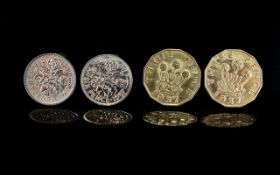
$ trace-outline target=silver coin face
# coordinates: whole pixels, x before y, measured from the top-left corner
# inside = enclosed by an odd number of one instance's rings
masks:
[[[32,99],[39,103],[46,105],[55,105],[64,102],[73,92],[75,88],[76,84],[76,75],[73,67],[69,61],[61,55],[53,53],[48,53],[37,56],[33,59],[28,65],[25,70],[24,75],[24,86],[27,92]]]
[[[70,123],[75,121],[79,119],[79,116],[75,113],[72,112],[68,110],[60,109],[36,109],[29,114],[30,119],[39,123],[48,124],[61,124]]]
[[[131,121],[132,119],[132,118],[131,114],[128,113],[120,110],[112,109],[101,109],[97,110],[91,110],[84,114],[84,118],[87,122],[92,123],[98,125],[119,125],[127,123]]]
[[[107,54],[103,54],[95,57],[88,61],[84,67],[81,73],[81,86],[82,90],[88,99],[95,103],[99,105],[108,106],[114,105],[119,103],[125,99],[129,94],[132,87],[133,79],[131,71],[129,67],[122,59],[115,55]]]

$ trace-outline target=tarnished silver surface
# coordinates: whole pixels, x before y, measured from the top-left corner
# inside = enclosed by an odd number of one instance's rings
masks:
[[[193,115],[188,113],[176,111],[152,111],[154,112],[150,112],[145,115],[144,114],[143,120],[150,124],[164,126],[184,126],[192,124],[196,122],[197,120],[197,118]]]
[[[46,105],[55,105],[61,103],[67,99],[73,92],[75,88],[76,84],[76,75],[73,67],[69,61],[61,55],[53,53],[45,53],[34,58],[28,65],[25,70],[24,75],[24,86],[27,92],[32,99],[39,103]]]
[[[77,114],[72,112],[68,110],[62,109],[36,109],[29,114],[30,119],[31,119],[37,122],[47,124],[59,124],[70,123],[75,121],[80,118],[79,117]]]
[[[101,109],[97,110],[91,110],[87,112],[84,114],[84,118],[87,122],[99,125],[118,125],[127,123],[131,121],[132,119],[132,118],[131,114],[128,113],[120,110],[112,109]]]
[[[103,54],[94,57],[87,62],[83,69],[81,73],[81,86],[82,90],[88,99],[95,103],[99,105],[109,106],[117,104],[124,100],[128,96],[130,92],[132,87],[133,79],[131,71],[128,65],[122,59],[115,55],[107,54]]]

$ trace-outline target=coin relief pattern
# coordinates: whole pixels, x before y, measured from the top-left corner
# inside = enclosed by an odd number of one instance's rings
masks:
[[[147,91],[152,98],[160,103],[164,105],[173,105],[175,106],[180,105],[192,99],[198,90],[200,86],[201,72],[199,67],[193,57],[185,52],[181,50],[177,49],[166,49],[153,55],[146,65],[144,69],[144,85]]]
[[[212,57],[205,70],[204,83],[206,89],[211,98],[215,101],[226,107],[242,107],[255,100],[263,85],[263,75],[262,70],[256,59],[251,55],[243,50],[235,49],[227,49]],[[179,106],[191,100],[200,88],[201,71],[195,59],[185,51],[178,49],[165,49],[151,56],[144,68],[143,75],[143,84],[150,97],[162,105],[171,106]],[[131,70],[124,60],[115,55],[107,54],[103,54],[94,57],[87,62],[81,73],[80,81],[82,90],[88,99],[99,105],[111,106],[119,103],[125,99],[129,94],[131,90],[133,81]],[[24,74],[24,85],[27,92],[36,102],[46,105],[55,105],[64,101],[73,93],[76,83],[76,75],[73,67],[69,61],[61,55],[53,53],[47,53],[38,56],[31,61],[26,68]]]
[[[60,55],[51,53],[43,54],[33,59],[27,67],[24,74],[24,82],[25,88],[29,95],[36,101],[43,104],[48,105],[52,105],[60,103],[67,99],[71,94],[75,88],[76,80],[76,75],[74,69],[70,63],[70,62]]]
[[[86,64],[82,71],[81,76],[81,86],[83,91],[88,98],[92,101],[100,105],[107,105],[107,106],[116,104],[120,102],[126,98],[130,92],[132,87],[133,80],[131,71],[128,65],[120,58],[114,55],[104,54],[105,55],[100,55],[93,58]]]
[[[241,50],[233,49],[228,49],[214,56],[206,68],[205,73],[205,85],[207,90],[212,98],[219,103],[227,107],[240,107],[245,105],[249,103],[255,99],[260,90],[262,86],[262,72],[261,68],[254,57],[245,52]]]

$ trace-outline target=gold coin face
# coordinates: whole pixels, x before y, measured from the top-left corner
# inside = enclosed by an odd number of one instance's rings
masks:
[[[193,57],[189,54],[182,50],[178,49],[165,49],[151,56],[144,68],[143,79],[144,86],[150,97],[159,103],[163,105],[170,106],[178,106],[183,104],[191,100],[197,92],[200,87],[201,75],[201,71],[197,63]]]
[[[184,126],[192,124],[196,122],[197,120],[197,119],[194,115],[187,113],[176,111],[152,111],[154,112],[147,113],[143,118],[146,122],[154,125],[165,126]]]
[[[253,56],[242,50],[234,49],[228,49],[221,52],[214,56],[208,64],[205,70],[205,87],[209,94],[212,99],[222,105],[226,107],[242,107],[255,100],[262,87],[263,83],[263,75],[262,70],[256,59]]]
[[[247,114],[238,114],[224,113],[221,113],[217,114],[212,114],[205,117],[201,120],[202,123],[208,126],[222,128],[232,128],[245,127],[251,125],[255,122],[256,118],[252,116]]]

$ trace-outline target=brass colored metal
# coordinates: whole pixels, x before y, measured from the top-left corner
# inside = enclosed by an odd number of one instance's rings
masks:
[[[222,128],[234,128],[245,127],[251,125],[256,121],[255,117],[252,116],[247,114],[236,114],[224,113],[221,113],[217,114],[212,114],[202,118],[201,122],[206,125],[208,126]]]
[[[154,125],[167,126],[184,126],[192,124],[196,122],[197,120],[197,119],[194,115],[187,113],[176,111],[152,111],[154,112],[147,113],[143,118],[146,122]]]
[[[151,56],[144,68],[143,78],[143,82],[144,86],[150,97],[159,103],[163,105],[170,106],[178,106],[183,104],[191,100],[197,92],[200,87],[201,75],[201,71],[197,63],[193,57],[185,51],[178,49],[165,49]]]
[[[210,96],[213,100],[226,107],[242,107],[255,100],[263,85],[263,75],[262,70],[256,59],[253,56],[242,50],[236,49],[228,49],[221,52],[214,56],[208,64],[205,70],[205,87]]]

